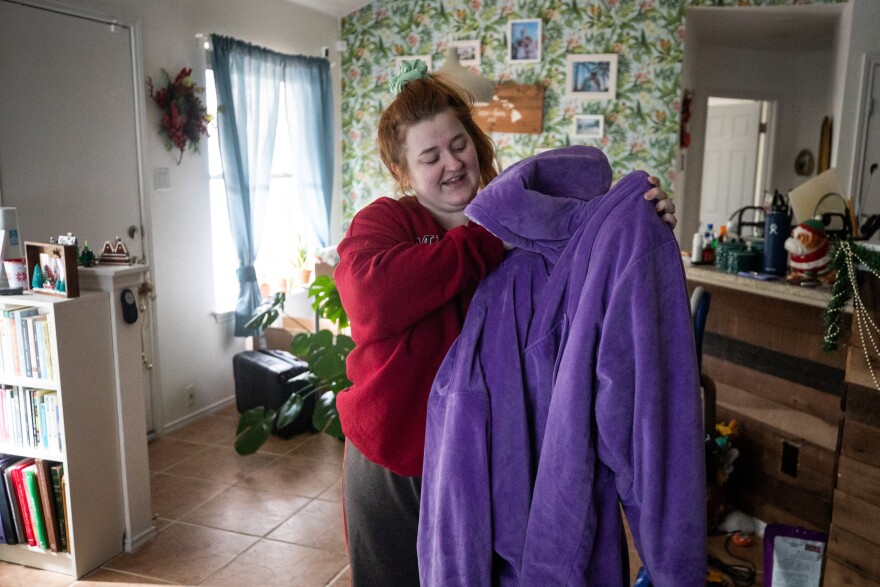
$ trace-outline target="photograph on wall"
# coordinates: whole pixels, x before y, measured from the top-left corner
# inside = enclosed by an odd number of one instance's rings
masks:
[[[451,42],[451,46],[455,48],[458,56],[459,62],[463,67],[478,66],[481,64],[481,46],[479,40],[460,40]]]
[[[536,63],[541,61],[541,45],[542,23],[541,19],[514,19],[509,21],[508,28],[508,62],[516,64],[523,63]]]
[[[574,120],[574,130],[573,135],[578,138],[595,139],[601,139],[604,135],[604,116],[600,115],[575,115]]]
[[[412,56],[402,56],[396,57],[395,62],[395,74],[399,73],[401,64],[405,61],[409,61],[420,60],[426,65],[429,72],[432,70],[432,56],[428,55],[414,55]]]
[[[568,96],[581,100],[605,100],[615,98],[616,92],[617,70],[617,54],[588,54],[584,55],[568,55],[567,60],[567,79],[566,84]]]

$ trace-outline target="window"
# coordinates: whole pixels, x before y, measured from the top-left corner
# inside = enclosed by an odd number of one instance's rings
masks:
[[[303,246],[311,252],[318,247],[317,239],[303,220],[305,216],[297,183],[294,179],[291,137],[299,134],[289,132],[283,88],[272,165],[269,200],[263,226],[256,228],[261,240],[254,266],[263,296],[280,291],[286,291],[300,283],[297,251]],[[225,187],[218,135],[217,117],[217,100],[212,69],[206,71],[206,107],[214,116],[210,129],[208,141],[215,303],[215,312],[226,312],[234,309],[239,288],[236,272],[238,261],[229,226]]]

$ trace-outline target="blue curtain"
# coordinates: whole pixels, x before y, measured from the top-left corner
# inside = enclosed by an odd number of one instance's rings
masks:
[[[300,178],[304,208],[314,234],[322,247],[330,245],[330,217],[333,183],[333,102],[329,63],[326,59],[311,57],[291,56],[285,62],[285,97],[291,134],[297,129],[304,133],[304,141],[293,141],[296,176]]]
[[[332,196],[333,165],[332,90],[329,72],[329,63],[326,59],[285,55],[220,35],[212,35],[212,61],[219,106],[218,119],[220,148],[223,165],[231,232],[237,253],[239,266],[237,271],[240,288],[235,311],[235,336],[248,336],[255,332],[243,328],[261,300],[254,265],[260,242],[259,228],[263,225],[268,198],[271,167],[282,87],[285,87],[289,116],[299,121],[289,127],[302,129],[304,136],[291,137],[291,142],[300,149],[297,160],[304,185],[302,192],[315,235],[323,246],[329,243],[330,204]]]

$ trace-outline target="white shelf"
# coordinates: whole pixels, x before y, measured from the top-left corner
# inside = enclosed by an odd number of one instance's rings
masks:
[[[61,462],[64,466],[70,543],[70,553],[56,553],[22,545],[0,545],[0,560],[8,561],[71,575],[78,579],[121,552],[124,523],[122,488],[114,378],[110,299],[106,292],[84,292],[80,297],[71,299],[42,294],[0,297],[0,306],[27,305],[39,307],[54,321],[54,339],[51,343],[55,366],[56,381],[0,375],[1,384],[58,390],[61,418],[62,452],[8,445],[0,445],[3,453]]]

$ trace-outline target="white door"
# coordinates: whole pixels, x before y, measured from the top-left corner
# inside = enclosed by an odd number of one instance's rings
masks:
[[[864,156],[862,164],[861,195],[860,223],[864,221],[866,216],[880,213],[880,171],[878,167],[880,163],[880,63],[875,61],[868,76],[871,89],[869,112],[865,133]],[[879,235],[875,234],[873,240],[877,240]]]
[[[732,213],[742,207],[752,205],[755,195],[755,188],[758,159],[758,146],[761,117],[761,105],[760,101],[709,98],[707,115],[706,136],[701,192],[700,230],[705,230],[707,224],[712,223],[716,229],[725,223]]]
[[[146,253],[142,225],[137,92],[144,92],[143,80],[136,75],[133,30],[128,24],[109,24],[87,15],[74,14],[62,8],[30,6],[7,0],[0,0],[0,185],[1,205],[15,207],[22,240],[45,242],[72,231],[81,247],[86,240],[97,255],[104,242],[121,236],[132,256],[142,260]],[[144,392],[148,430],[153,429],[149,370],[144,372]]]

